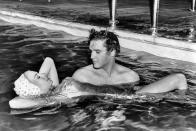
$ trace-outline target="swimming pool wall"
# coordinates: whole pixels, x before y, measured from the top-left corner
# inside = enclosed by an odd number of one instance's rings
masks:
[[[142,51],[150,53],[157,56],[163,57],[180,60],[189,62],[196,63],[196,43],[182,41],[164,38],[161,37],[148,35],[133,33],[129,31],[119,30],[117,29],[113,31],[119,36],[119,38],[121,46],[130,49],[138,51]],[[21,12],[13,10],[4,9],[0,9],[0,19],[12,23],[22,24],[27,25],[32,24],[41,27],[53,30],[57,30],[64,31],[73,35],[78,36],[84,37],[88,37],[89,33],[90,28],[94,28],[97,30],[105,29],[104,27],[100,27],[91,25],[87,25],[83,24],[64,21],[41,17],[32,15],[25,12]]]

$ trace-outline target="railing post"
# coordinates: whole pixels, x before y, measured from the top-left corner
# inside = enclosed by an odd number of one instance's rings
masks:
[[[192,0],[192,7],[191,11],[194,12],[195,12],[195,0]]]
[[[157,26],[158,20],[159,6],[159,0],[154,0],[153,3],[153,14],[152,18],[153,16],[152,27],[152,35],[155,36],[157,32]]]
[[[110,14],[110,19],[109,24],[110,22],[110,27],[113,31],[116,27],[116,12],[117,0],[109,0],[109,4]]]

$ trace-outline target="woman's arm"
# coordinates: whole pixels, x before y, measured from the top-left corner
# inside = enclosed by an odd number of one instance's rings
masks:
[[[19,97],[16,97],[9,101],[9,104],[10,108],[17,109],[32,108],[37,107],[41,105],[46,105],[47,103],[45,102],[48,102],[44,99],[32,99],[22,98],[18,96]]]
[[[59,80],[56,67],[53,59],[49,57],[46,57],[44,60],[44,61],[41,66],[39,72],[39,74],[43,75],[43,76],[48,78],[52,80],[53,84],[53,86],[57,86],[59,84]]]

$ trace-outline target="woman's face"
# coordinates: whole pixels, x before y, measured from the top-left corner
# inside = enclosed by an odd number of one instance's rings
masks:
[[[39,72],[31,71],[26,71],[24,74],[24,75],[29,81],[30,82],[35,85],[39,87],[40,87],[41,91],[41,92],[45,93],[44,92],[46,93],[49,89],[50,88],[52,87],[52,81],[47,77],[43,75],[38,73]]]

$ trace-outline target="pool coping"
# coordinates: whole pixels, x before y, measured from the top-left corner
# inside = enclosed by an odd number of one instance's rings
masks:
[[[158,56],[163,57],[180,60],[189,62],[196,63],[196,43],[189,42],[164,38],[161,37],[142,34],[139,34],[128,31],[120,30],[117,29],[113,31],[119,36],[119,40],[122,47],[138,51],[142,51]],[[95,28],[96,30],[107,29],[104,27],[96,26],[77,23],[59,20],[54,19],[50,18],[46,18],[29,14],[26,12],[20,12],[15,10],[5,9],[0,9],[0,19],[11,23],[15,23],[28,25],[32,24],[41,27],[46,28],[52,30],[58,30],[66,32],[76,36],[87,37],[88,37],[90,29]]]

